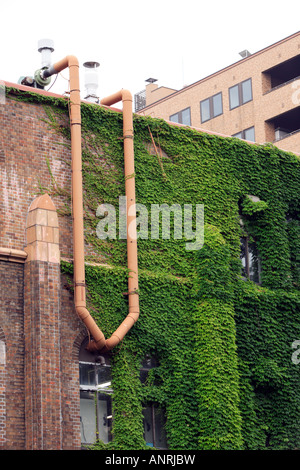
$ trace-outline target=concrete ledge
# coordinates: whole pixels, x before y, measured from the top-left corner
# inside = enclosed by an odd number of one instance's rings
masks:
[[[6,261],[20,263],[25,263],[27,257],[27,253],[25,251],[8,248],[0,247],[0,260],[2,261]]]

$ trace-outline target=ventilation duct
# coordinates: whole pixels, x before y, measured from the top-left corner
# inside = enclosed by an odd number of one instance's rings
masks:
[[[83,64],[83,65],[85,69],[85,80],[86,96],[83,98],[90,102],[99,103],[99,97],[97,96],[98,84],[98,74],[97,70],[100,64],[98,62],[94,61],[88,61]]]
[[[38,41],[38,50],[41,54],[41,56],[42,68],[49,68],[51,65],[51,54],[54,50],[54,42],[50,39],[42,39]]]

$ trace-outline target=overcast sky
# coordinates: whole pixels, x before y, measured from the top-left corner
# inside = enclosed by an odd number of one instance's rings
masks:
[[[239,52],[247,48],[252,54],[300,30],[299,13],[300,9],[299,2],[295,0],[276,1],[260,0],[245,1],[239,0],[210,1],[192,0],[104,0],[88,0],[81,2],[65,0],[35,1],[10,0],[1,2],[0,12],[1,18],[0,33],[1,45],[0,80],[17,83],[20,76],[31,75],[41,66],[41,56],[37,49],[38,39],[49,38],[54,41],[55,50],[52,55],[53,63],[70,54],[77,56],[81,65],[86,61],[93,60],[100,62],[99,75],[99,98],[107,96],[123,88],[130,90],[133,95],[145,88],[145,80],[150,77],[158,79],[158,85],[179,89],[240,60]],[[59,76],[51,91],[63,94],[68,88],[67,71]],[[81,76],[81,91],[84,98],[84,75],[82,71]]]

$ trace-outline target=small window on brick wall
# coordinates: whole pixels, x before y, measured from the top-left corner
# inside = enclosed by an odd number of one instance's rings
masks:
[[[230,110],[231,110],[244,104],[250,101],[252,101],[252,81],[250,77],[249,79],[248,79],[229,88],[229,96]]]
[[[220,115],[223,113],[222,97],[222,93],[217,93],[217,94],[210,97],[200,102],[201,122],[203,123]]]
[[[255,132],[254,127],[250,127],[250,128],[245,129],[233,135],[232,137],[234,137],[245,140],[253,142],[255,142]]]
[[[170,121],[182,124],[189,126],[191,125],[191,115],[190,108],[186,108],[186,109],[180,111],[170,116]]]
[[[112,401],[111,370],[109,355],[92,354],[85,350],[85,343],[80,351],[79,362],[80,390],[80,410],[81,432],[81,440],[82,444],[94,444],[98,439],[106,443],[112,440],[111,432],[112,424]]]

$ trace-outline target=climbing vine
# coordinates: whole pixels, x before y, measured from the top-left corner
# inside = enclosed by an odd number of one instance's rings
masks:
[[[238,139],[219,137],[182,127],[172,126],[163,120],[134,116],[134,141],[137,202],[144,205],[151,215],[151,204],[204,205],[205,230],[203,247],[199,250],[186,251],[186,238],[151,239],[149,219],[149,237],[138,239],[139,281],[141,314],[138,322],[113,353],[112,363],[114,420],[113,425],[113,441],[106,445],[98,441],[94,448],[141,449],[146,446],[143,436],[142,410],[146,403],[154,402],[165,410],[167,438],[169,449],[299,449],[299,366],[292,362],[292,342],[300,339],[299,304],[299,158],[270,144],[260,145],[250,144]],[[122,113],[92,105],[82,104],[83,166],[86,244],[93,249],[92,261],[106,263],[111,267],[87,265],[86,272],[89,305],[92,314],[107,337],[111,334],[127,314],[127,298],[123,294],[127,289],[126,246],[124,240],[100,240],[96,234],[98,205],[105,203],[114,205],[119,216],[119,197],[124,195]],[[240,238],[246,234],[256,243],[261,265],[261,282],[257,284],[241,276]],[[68,112],[65,101],[9,90],[10,97],[36,102],[51,109],[47,122],[68,139],[68,125],[59,128],[53,116]],[[157,357],[157,366],[151,370],[145,383],[139,380],[140,363],[146,354]],[[72,264],[62,261],[62,273],[67,276],[72,274]]]

